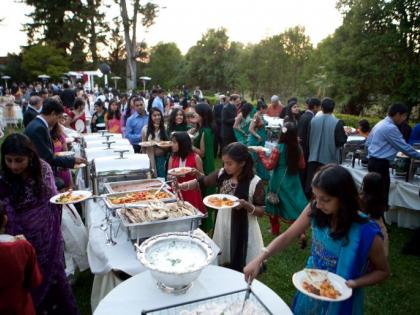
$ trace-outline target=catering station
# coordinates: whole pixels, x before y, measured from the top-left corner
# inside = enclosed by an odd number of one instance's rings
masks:
[[[68,209],[75,209],[73,204],[80,204],[88,233],[87,254],[90,269],[94,276],[91,298],[92,311],[96,314],[113,314],[120,312],[114,307],[124,307],[119,311],[125,314],[212,314],[211,309],[220,309],[226,314],[246,314],[291,314],[289,307],[270,289],[258,281],[254,282],[252,289],[248,288],[241,273],[217,266],[217,259],[220,249],[198,226],[205,215],[183,199],[175,184],[176,178],[166,182],[164,178],[152,178],[148,154],[134,154],[132,146],[120,135],[102,131],[97,134],[72,134],[71,150],[75,155],[84,157],[87,161],[87,165],[83,165],[77,170],[76,177],[77,190],[63,193],[54,197],[51,202],[62,204],[64,213]],[[229,279],[231,280],[221,287],[219,282]]]

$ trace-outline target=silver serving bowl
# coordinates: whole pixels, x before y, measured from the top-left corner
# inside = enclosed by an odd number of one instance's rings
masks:
[[[198,278],[201,272],[214,258],[214,253],[210,245],[204,240],[199,237],[185,233],[178,233],[172,232],[158,235],[150,238],[143,242],[137,249],[137,257],[144,266],[149,269],[152,275],[157,281],[158,286],[166,291],[174,293],[183,293],[191,286],[193,281]]]

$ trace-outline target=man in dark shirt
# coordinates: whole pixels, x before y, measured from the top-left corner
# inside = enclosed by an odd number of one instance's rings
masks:
[[[29,104],[23,116],[23,124],[25,128],[40,112],[42,107],[42,98],[38,96],[31,96],[29,100]]]
[[[215,157],[221,155],[222,141],[221,135],[222,121],[222,112],[224,105],[226,102],[226,96],[224,95],[220,95],[219,98],[219,103],[214,106],[213,109],[213,115],[215,120],[216,128],[214,145],[214,149]],[[219,150],[220,147],[220,152]]]
[[[233,127],[237,112],[237,107],[241,102],[240,96],[237,94],[232,94],[230,97],[230,102],[223,106],[222,113],[222,126],[221,131],[222,145],[222,149],[231,143],[236,141],[236,136],[235,138]]]
[[[305,162],[305,168],[300,170],[300,175],[301,181],[303,188],[305,188],[307,168],[307,163],[309,155],[309,130],[312,118],[316,115],[316,113],[320,110],[321,102],[318,98],[310,98],[307,104],[307,108],[305,112],[300,116],[297,127],[298,127],[298,137],[299,143],[303,151]],[[309,193],[305,195],[307,198],[311,197]]]

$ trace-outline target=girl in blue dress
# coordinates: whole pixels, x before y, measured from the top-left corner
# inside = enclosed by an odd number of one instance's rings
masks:
[[[312,243],[311,254],[307,261],[306,268],[313,268],[327,270],[344,278],[348,287],[353,289],[352,297],[344,301],[332,303],[318,300],[298,292],[295,297],[292,308],[294,314],[340,315],[363,314],[363,287],[373,285],[382,281],[389,276],[389,267],[384,251],[382,238],[379,226],[374,222],[359,214],[359,198],[357,189],[351,174],[343,167],[333,164],[327,164],[315,176],[312,183],[312,188],[314,195],[314,201],[308,205],[299,217],[288,230],[279,236],[275,240],[244,268],[245,280],[251,280],[256,277],[263,262],[271,256],[285,248],[310,226],[312,230]]]

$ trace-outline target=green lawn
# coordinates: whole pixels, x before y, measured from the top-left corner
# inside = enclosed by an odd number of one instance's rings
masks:
[[[372,287],[366,289],[365,300],[365,306],[366,314],[376,315],[379,314],[418,314],[420,310],[420,257],[402,255],[401,250],[404,245],[410,238],[413,232],[409,230],[397,228],[396,226],[390,226],[390,260],[392,276],[382,284]],[[273,290],[290,306],[292,302],[295,291],[291,280],[293,273],[303,268],[309,253],[309,245],[305,250],[300,249],[298,240],[287,249],[268,261],[267,271],[258,278]],[[73,289],[80,309],[82,314],[91,314],[90,305],[90,295],[93,278],[89,271],[81,273]],[[269,223],[267,217],[261,220],[261,227],[265,244],[267,244],[274,238],[268,233]],[[282,231],[287,227],[283,224]]]

